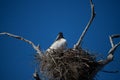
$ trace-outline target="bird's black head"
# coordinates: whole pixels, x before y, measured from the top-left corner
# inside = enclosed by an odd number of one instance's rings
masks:
[[[61,32],[59,32],[57,37],[56,40],[58,40],[62,38],[64,38],[63,35],[63,33]]]

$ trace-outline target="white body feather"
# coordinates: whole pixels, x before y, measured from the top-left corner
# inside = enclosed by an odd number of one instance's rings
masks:
[[[67,43],[66,39],[62,38],[56,41],[51,45],[49,49],[47,49],[48,53],[50,50],[63,50],[67,49]]]

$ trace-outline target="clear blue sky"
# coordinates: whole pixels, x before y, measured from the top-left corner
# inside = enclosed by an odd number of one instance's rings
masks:
[[[41,48],[43,51],[47,49],[52,43],[55,40],[56,36],[60,31],[64,33],[64,35],[68,42],[68,46],[71,47],[75,44],[86,25],[90,17],[90,7],[89,0],[0,0],[0,32],[9,32],[18,35],[22,36],[32,41],[36,44],[40,44]],[[118,0],[93,0],[93,1],[95,5],[96,16],[88,32],[83,41],[82,46],[83,48],[88,50],[94,53],[98,53],[103,55],[101,56],[106,56],[109,49],[110,49],[110,45],[108,36],[112,34],[116,34],[119,33],[120,35],[120,1]],[[32,75],[34,71],[35,64],[34,60],[34,56],[35,52],[30,45],[19,40],[14,39],[6,36],[1,36],[0,39],[0,79],[3,80],[33,80]],[[108,70],[120,70],[120,47],[116,50],[115,54],[114,61],[108,65],[103,69]],[[115,74],[101,72],[96,76],[97,80],[116,80],[120,79],[120,72]],[[115,39],[116,42],[120,41],[120,39]]]

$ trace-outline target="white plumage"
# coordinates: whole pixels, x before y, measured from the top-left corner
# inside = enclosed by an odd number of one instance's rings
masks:
[[[58,51],[59,50],[66,50],[67,48],[67,42],[65,38],[64,40],[63,34],[60,32],[57,37],[55,41],[46,51],[48,51],[48,52],[52,50]]]

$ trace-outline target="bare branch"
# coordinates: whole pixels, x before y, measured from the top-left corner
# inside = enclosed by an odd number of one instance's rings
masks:
[[[114,52],[119,45],[120,47],[120,41],[119,43],[115,45],[109,50],[108,54],[110,54],[114,55]]]
[[[111,36],[109,36],[110,41],[111,45],[112,48],[114,45],[113,41]]]
[[[109,37],[110,39],[110,41],[112,48],[109,50],[107,58],[108,59],[102,60],[99,62],[102,63],[104,65],[105,65],[112,61],[113,59],[115,50],[120,46],[120,42],[116,44],[113,43],[113,39],[116,38],[120,37],[120,35],[118,33],[117,35],[113,35]]]
[[[114,53],[117,47],[120,46],[120,42],[116,44],[113,43],[113,39],[116,38],[120,37],[120,34],[118,34],[110,36],[110,40],[111,46],[112,48],[109,50],[107,58],[108,63],[112,61],[114,56]]]
[[[35,44],[31,41],[24,38],[20,36],[16,35],[6,32],[2,32],[1,34],[0,32],[0,37],[2,35],[6,35],[12,37],[23,41],[26,42],[32,46],[34,50],[36,50],[40,57],[41,59],[43,55],[39,47],[40,46],[35,46]]]
[[[79,39],[78,41],[74,46],[75,49],[79,48],[84,37],[86,33],[92,22],[95,16],[94,5],[92,1],[93,0],[90,0],[91,8],[91,17],[83,32],[82,33],[82,34]]]
[[[102,72],[109,73],[118,73],[120,71],[110,71],[102,70]]]
[[[114,34],[116,35],[109,36],[110,41],[112,48],[114,46],[113,39],[116,38],[120,37],[120,35],[118,34]]]

